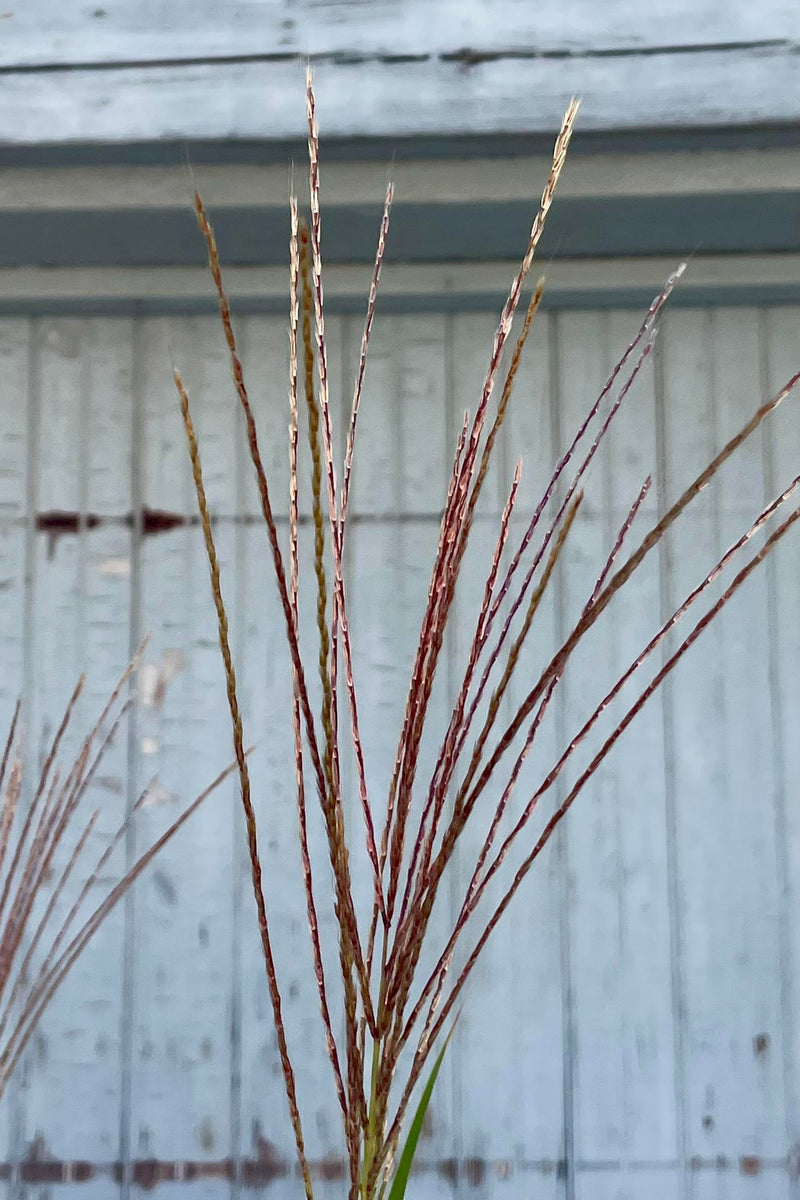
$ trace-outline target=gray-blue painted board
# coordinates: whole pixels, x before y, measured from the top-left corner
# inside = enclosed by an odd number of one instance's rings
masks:
[[[2,15],[0,139],[13,143],[115,142],[194,138],[284,138],[303,135],[303,66],[309,57],[316,63],[322,128],[335,137],[551,130],[557,126],[570,92],[585,97],[583,128],[717,126],[796,121],[800,112],[796,85],[798,42],[796,10],[790,0],[770,0],[760,5],[683,0],[647,7],[630,0],[608,0],[602,5],[573,0],[555,5],[533,5],[527,0],[381,0],[366,5],[329,2],[214,3],[137,5],[128,0],[96,7],[33,0]]]
[[[790,1196],[797,1121],[797,670],[797,570],[788,545],[746,590],[631,732],[570,816],[562,853],[546,855],[475,976],[449,1070],[442,1075],[422,1156],[432,1194],[511,1197],[523,1188],[545,1196],[701,1200],[725,1187],[753,1200]],[[159,774],[138,830],[141,841],[230,756],[222,678],[199,531],[178,521],[193,512],[191,485],[170,376],[170,352],[192,388],[242,678],[268,887],[301,1092],[311,1111],[309,1141],[314,1161],[331,1164],[341,1152],[337,1110],[317,1021],[315,991],[305,942],[288,735],[289,674],[260,524],[253,487],[216,321],[204,318],[0,321],[0,561],[1,711],[5,717],[24,678],[32,681],[31,739],[53,724],[79,668],[89,666],[89,711],[124,662],[132,627],[150,628],[130,775],[123,743],[110,764],[101,799],[111,825],[132,788]],[[197,1163],[205,1178],[163,1186],[215,1200],[232,1192],[221,1165],[231,1155],[274,1178],[267,1195],[292,1197],[291,1150],[233,786],[214,798],[138,887],[132,912],[133,962],[125,967],[122,913],[90,948],[43,1022],[22,1081],[2,1103],[3,1155],[16,1162],[35,1152],[97,1164],[93,1181],[60,1184],[52,1196],[111,1195],[122,1121],[131,1160]],[[379,320],[366,387],[347,564],[369,774],[379,796],[390,770],[417,614],[424,595],[448,460],[463,407],[474,403],[491,339],[491,316],[450,314]],[[656,473],[650,516],[798,361],[798,311],[742,309],[671,314],[655,375],[647,365],[592,480],[569,550],[559,604],[579,605],[599,558],[648,470]],[[542,315],[521,373],[497,476],[488,486],[441,676],[440,717],[454,689],[478,598],[476,586],[519,452],[526,458],[517,529],[548,464],[637,324],[637,313],[613,311]],[[657,619],[660,595],[667,608],[797,466],[796,401],[701,500],[566,681],[559,726],[568,733],[610,674],[624,667]],[[242,323],[244,355],[276,489],[285,492],[285,326],[280,319],[249,317]],[[328,326],[335,414],[348,404],[361,322],[338,316]],[[99,522],[78,534],[35,532],[36,512],[96,513]],[[142,534],[124,520],[135,501],[177,519],[173,529]],[[520,777],[529,794],[557,749],[552,730]],[[533,672],[559,618],[548,606],[523,666]],[[467,843],[445,907],[451,912],[466,881]],[[369,898],[369,868],[354,856],[358,896]],[[352,785],[347,817],[356,835],[361,817]],[[313,608],[304,606],[302,634],[313,645]],[[569,1128],[567,1177],[557,1170]],[[318,851],[324,842],[315,817],[310,833]],[[332,934],[331,914],[322,910],[323,938]],[[447,1164],[465,1163],[456,1187]]]

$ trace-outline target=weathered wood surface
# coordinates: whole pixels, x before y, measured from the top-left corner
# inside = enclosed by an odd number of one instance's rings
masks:
[[[796,82],[798,36],[795,6],[788,0],[772,0],[760,6],[679,0],[649,8],[628,0],[598,5],[582,0],[547,6],[532,5],[526,0],[438,0],[380,0],[367,4],[283,0],[141,6],[125,2],[78,6],[35,0],[2,15],[0,141],[42,143],[82,140],[118,141],[166,138],[293,137],[303,133],[302,64],[309,57],[317,63],[321,121],[328,135],[394,135],[550,130],[556,126],[571,92],[584,96],[583,128],[736,124],[796,120],[799,112]]]
[[[559,844],[544,856],[476,973],[422,1149],[426,1196],[693,1200],[726,1193],[755,1200],[788,1200],[797,1187],[786,1165],[797,1150],[798,865],[797,844],[798,597],[795,537],[751,583],[637,723],[572,813]],[[142,631],[152,630],[135,729],[115,750],[99,796],[109,828],[153,773],[159,781],[136,829],[140,845],[229,758],[230,747],[206,572],[185,453],[170,377],[170,353],[185,372],[194,402],[242,681],[268,891],[312,1158],[330,1167],[342,1153],[308,959],[296,849],[288,711],[290,682],[263,534],[216,321],[206,318],[0,321],[0,651],[0,717],[6,718],[20,683],[31,685],[30,744],[52,727],[79,668],[89,666],[91,712]],[[19,1083],[2,1104],[0,1154],[14,1163],[40,1156],[96,1163],[94,1178],[53,1187],[53,1198],[117,1195],[111,1166],[123,1155],[147,1181],[147,1159],[197,1163],[202,1178],[166,1189],[216,1200],[233,1194],[223,1164],[230,1157],[279,1168],[263,1194],[291,1200],[297,1183],[280,1171],[292,1156],[234,787],[215,796],[150,872],[78,965],[42,1025]],[[474,402],[494,323],[490,314],[449,314],[379,320],[365,392],[347,567],[370,779],[378,795],[387,781],[447,469],[463,407]],[[531,671],[592,583],[596,565],[646,474],[653,469],[652,516],[798,361],[797,308],[676,312],[668,318],[655,370],[646,369],[611,444],[597,465],[553,604],[541,613],[541,640],[528,650]],[[709,493],[595,637],[566,683],[554,726],[522,776],[530,793],[548,759],[665,613],[780,484],[796,472],[800,440],[795,400]],[[470,635],[480,575],[518,453],[525,455],[524,508],[530,508],[547,468],[638,322],[635,312],[546,313],[522,369],[497,476],[487,490],[433,708],[442,718]],[[246,317],[241,339],[280,513],[285,511],[285,326],[280,319]],[[335,408],[348,401],[361,322],[343,315],[328,324]],[[35,529],[37,512],[96,513],[100,522],[76,535]],[[479,820],[460,851],[460,876],[440,906],[443,930],[482,832]],[[369,865],[356,853],[354,883],[364,903],[370,898]],[[124,519],[138,508],[153,514],[144,529]],[[314,613],[308,602],[301,619],[311,645]],[[361,813],[353,800],[347,818],[357,837]],[[34,1183],[9,1194],[48,1195]],[[332,916],[323,914],[323,938],[332,938]]]
[[[168,5],[149,5],[144,11],[126,0],[90,8],[59,5],[55,0],[33,0],[5,18],[0,62],[4,66],[43,66],[260,54],[276,56],[338,54],[397,56],[446,53],[456,47],[495,53],[531,45],[543,53],[596,51],[610,47],[645,52],[654,48],[723,44],[794,38],[797,34],[795,9],[790,0],[768,0],[757,10],[742,0],[721,7],[708,1],[673,0],[648,12],[632,0],[611,0],[601,9],[585,0],[565,0],[563,4],[534,9],[527,0],[502,0],[490,7],[482,0],[374,0],[358,5],[332,0],[249,0],[245,3],[179,0]]]

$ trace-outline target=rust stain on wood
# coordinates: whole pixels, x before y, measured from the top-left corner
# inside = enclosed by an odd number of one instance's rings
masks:
[[[486,1160],[476,1157],[470,1157],[465,1160],[464,1167],[466,1177],[468,1184],[472,1187],[478,1187],[482,1185],[486,1176]]]
[[[119,1185],[125,1177],[143,1191],[151,1191],[162,1183],[177,1183],[213,1179],[238,1180],[247,1189],[261,1189],[278,1179],[298,1176],[295,1163],[283,1157],[279,1149],[258,1131],[258,1122],[254,1122],[254,1157],[243,1159],[176,1160],[136,1159],[126,1166],[120,1162],[102,1163],[79,1160],[63,1161],[51,1156],[41,1135],[32,1141],[24,1158],[18,1163],[0,1162],[0,1181],[16,1180],[30,1184],[82,1183],[100,1177],[109,1177]],[[481,1188],[491,1172],[497,1179],[508,1180],[516,1171],[512,1160],[489,1160],[474,1156],[461,1160],[452,1157],[415,1165],[415,1174],[434,1172],[456,1185],[462,1178],[470,1188]],[[312,1177],[333,1182],[346,1178],[347,1165],[343,1159],[330,1156],[310,1163]],[[738,1159],[738,1171],[745,1176],[758,1176],[766,1166],[773,1170],[782,1164],[790,1174],[797,1169],[789,1158],[785,1164],[765,1163],[758,1156],[746,1155]],[[567,1169],[564,1161],[542,1160],[515,1165],[520,1174],[564,1175]],[[707,1160],[695,1155],[690,1161],[692,1170],[722,1172],[737,1168],[737,1159],[719,1155]]]
[[[95,514],[81,514],[75,511],[52,510],[36,514],[36,531],[49,533],[54,537],[64,534],[77,534],[82,529],[93,529],[101,524],[102,518]]]
[[[262,1134],[259,1120],[254,1120],[252,1131],[253,1148],[257,1158],[246,1160],[240,1164],[240,1178],[245,1185],[253,1187],[269,1183],[276,1178],[284,1177],[291,1172],[291,1165],[285,1160],[276,1146]]]
[[[146,507],[141,511],[141,529],[145,536],[168,532],[196,521],[194,517],[188,518],[183,515],[159,509],[150,509]]]
[[[770,1038],[768,1033],[758,1033],[753,1039],[753,1047],[754,1055],[758,1058],[764,1057],[769,1049],[770,1043]]]
[[[458,1180],[458,1164],[455,1158],[447,1158],[439,1161],[437,1165],[437,1172],[452,1184],[455,1185]]]
[[[120,516],[58,509],[41,511],[36,514],[35,522],[37,531],[49,534],[54,539],[66,535],[75,535],[84,530],[93,530],[106,525],[120,525],[130,527],[138,524],[143,534],[147,536],[168,532],[174,529],[197,524],[198,520],[194,514],[186,515],[162,509],[155,509],[144,506],[137,515],[131,511]]]

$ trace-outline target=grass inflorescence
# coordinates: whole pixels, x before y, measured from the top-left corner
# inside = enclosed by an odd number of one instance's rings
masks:
[[[556,758],[505,833],[510,799],[575,651],[655,547],[725,463],[794,388],[800,372],[765,403],[630,550],[651,480],[642,481],[576,620],[508,717],[509,688],[545,595],[554,584],[592,466],[654,344],[662,312],[684,268],[667,280],[552,473],[520,536],[514,534],[521,464],[517,466],[504,507],[454,705],[445,728],[433,732],[440,747],[431,773],[423,774],[422,735],[430,736],[431,697],[478,502],[509,406],[517,370],[545,288],[539,279],[511,355],[506,355],[516,315],[567,152],[578,106],[570,102],[555,144],[552,165],[522,258],[500,316],[474,413],[466,413],[455,453],[388,791],[381,799],[371,794],[366,773],[343,561],[359,407],[393,198],[390,185],[382,215],[341,472],[335,458],[325,331],[319,150],[314,89],[308,74],[309,223],[299,220],[296,198],[290,198],[289,567],[285,567],[211,224],[198,194],[194,205],[207,250],[268,536],[293,678],[292,714],[300,855],[313,963],[325,1036],[347,1146],[350,1200],[372,1200],[388,1187],[413,1092],[457,1005],[471,970],[521,884],[576,798],[660,683],[799,517],[796,478],[767,506],[653,635]],[[268,924],[240,710],[219,569],[186,389],[176,375],[211,573],[269,991],[301,1175],[309,1200],[313,1189]],[[525,839],[535,811],[615,701],[679,623],[691,614],[696,623],[608,730],[585,768],[565,792],[531,846]],[[307,797],[315,791],[321,809],[333,882],[331,901],[338,933],[338,985],[335,997],[325,970],[307,822]],[[465,830],[482,800],[492,814],[449,935],[438,946],[430,916]],[[314,535],[313,576],[300,579],[298,548],[298,393],[302,377],[311,460],[311,501]],[[351,838],[362,835],[372,877],[372,905],[357,912],[350,866]],[[340,765],[346,751],[354,756],[363,832],[346,829]],[[301,646],[297,592],[306,583],[315,590],[317,647]],[[701,616],[695,608],[715,582],[763,531],[763,540]],[[319,711],[312,712],[308,675],[314,663],[321,682]],[[522,850],[522,862],[503,878],[511,849]],[[421,971],[424,950],[434,946],[434,966]],[[452,971],[456,950],[463,951],[463,966]],[[500,878],[498,897],[487,889]]]
[[[48,1004],[91,938],[157,853],[170,840],[211,793],[235,770],[232,762],[139,857],[115,883],[109,877],[109,865],[133,819],[152,794],[154,781],[146,786],[135,801],[127,818],[103,844],[98,858],[90,857],[100,810],[86,813],[86,802],[98,770],[133,702],[128,687],[144,648],[144,643],[122,674],[98,718],[83,739],[73,761],[63,764],[62,753],[84,686],[84,675],[79,678],[31,788],[26,787],[25,750],[20,717],[22,702],[16,704],[0,762],[0,1092],[1,1096]]]

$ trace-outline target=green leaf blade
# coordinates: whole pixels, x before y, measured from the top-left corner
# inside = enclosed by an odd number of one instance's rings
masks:
[[[408,1136],[401,1154],[389,1194],[388,1200],[404,1200],[406,1189],[418,1142],[435,1083],[449,1043],[455,1028],[455,1024],[449,1032],[435,1061],[409,1129]]]

